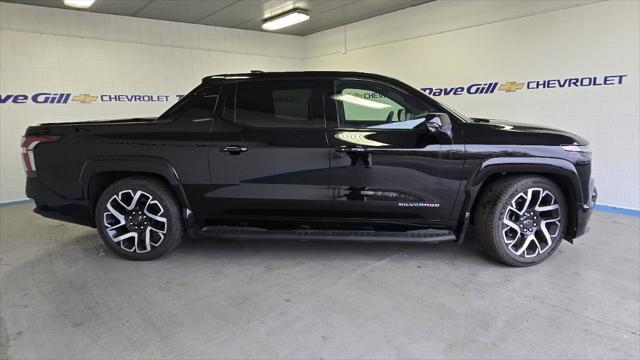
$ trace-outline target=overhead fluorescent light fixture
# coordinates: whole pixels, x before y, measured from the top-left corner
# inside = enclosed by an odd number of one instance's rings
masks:
[[[94,4],[95,0],[63,0],[63,3],[67,6],[77,8],[88,8]]]
[[[300,9],[292,9],[292,10],[285,12],[267,19],[263,20],[262,28],[263,30],[272,31],[278,30],[302,22],[307,21],[310,17],[306,10]]]

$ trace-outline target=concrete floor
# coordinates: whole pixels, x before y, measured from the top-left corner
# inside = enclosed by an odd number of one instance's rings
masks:
[[[572,246],[566,242],[549,261],[536,267],[524,269],[507,268],[484,257],[473,240],[460,247],[454,244],[422,245],[340,243],[187,241],[169,256],[153,262],[131,262],[120,259],[107,250],[93,229],[45,219],[31,213],[32,204],[0,208],[0,309],[1,337],[0,358],[83,358],[537,358],[640,358],[640,217],[595,213],[591,232]]]

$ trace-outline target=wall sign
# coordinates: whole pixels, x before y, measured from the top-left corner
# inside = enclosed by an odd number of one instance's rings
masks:
[[[143,103],[166,102],[182,98],[185,95],[168,95],[146,94],[103,94],[95,95],[84,93],[75,95],[68,92],[40,92],[31,94],[22,94],[18,93],[0,94],[0,105],[7,104],[42,104],[53,105],[74,103],[83,104],[88,104],[96,102],[103,103]]]
[[[529,80],[524,82],[510,81],[500,83],[496,82],[470,84],[466,86],[448,87],[423,87],[419,89],[431,96],[470,95],[481,95],[492,94],[497,91],[514,92],[521,90],[536,90],[579,87],[613,86],[622,85],[624,79],[627,75],[610,75],[602,76],[576,77],[559,79]]]

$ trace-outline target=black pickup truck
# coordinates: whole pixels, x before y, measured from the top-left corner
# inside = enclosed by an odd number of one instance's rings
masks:
[[[466,117],[399,81],[378,75],[350,72],[247,73],[204,77],[203,82],[158,118],[41,124],[27,129],[22,145],[27,179],[26,194],[36,202],[35,212],[48,217],[95,227],[108,247],[127,259],[152,260],[174,249],[185,235],[241,239],[278,239],[430,242],[463,241],[469,224],[474,224],[476,237],[491,256],[511,266],[529,266],[546,260],[564,239],[571,241],[584,233],[597,196],[591,176],[591,152],[586,140],[571,133],[533,125]]]

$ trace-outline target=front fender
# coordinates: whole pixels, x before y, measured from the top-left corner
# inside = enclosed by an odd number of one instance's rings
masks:
[[[583,195],[581,191],[581,184],[579,176],[573,164],[567,160],[556,158],[512,157],[500,157],[488,159],[481,164],[471,175],[465,186],[464,200],[461,213],[459,215],[459,223],[463,223],[466,217],[471,211],[478,195],[483,186],[487,180],[499,174],[507,175],[512,174],[537,174],[550,176],[561,181],[559,185],[564,192],[570,205],[568,210],[572,213],[570,216],[572,224],[575,223],[575,206],[571,206],[571,203],[579,204],[583,203]]]
[[[499,173],[522,173],[551,174],[564,177],[572,183],[577,201],[582,202],[582,197],[580,180],[577,172],[573,164],[567,160],[555,158],[508,157],[503,158],[492,158],[485,161],[481,165],[472,175],[467,185],[467,189],[478,188],[482,185],[487,178]]]

